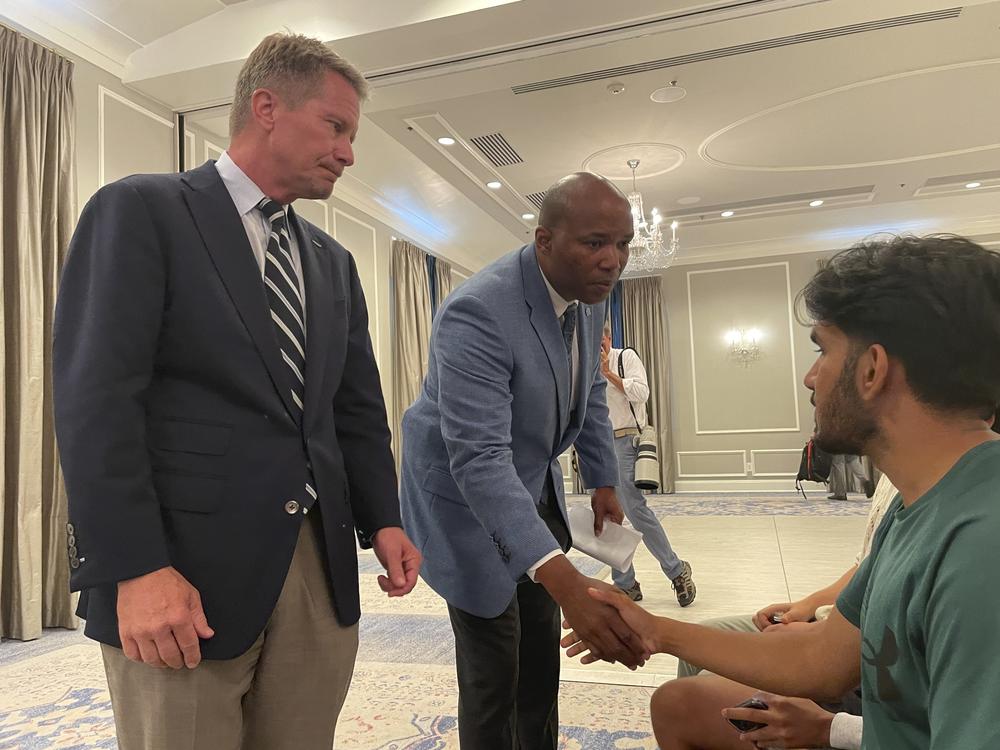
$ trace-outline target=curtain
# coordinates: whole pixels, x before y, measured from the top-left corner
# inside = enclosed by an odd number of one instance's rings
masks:
[[[392,367],[395,456],[398,470],[401,456],[401,421],[404,412],[419,394],[427,368],[432,314],[432,299],[427,254],[412,244],[403,240],[392,240],[391,268],[393,297],[393,363]]]
[[[51,341],[53,312],[58,278],[76,219],[74,163],[74,104],[72,90],[73,63],[0,25],[0,85],[4,94],[0,119],[0,288],[4,299],[0,316],[0,448],[0,636],[26,640],[40,636],[43,627],[77,627],[70,593],[66,533],[66,498],[58,463],[52,414]]]
[[[621,281],[621,303],[625,346],[631,346],[637,350],[646,368],[650,389],[650,397],[647,407],[650,421],[657,431],[661,478],[661,493],[673,493],[675,478],[674,455],[672,446],[669,372],[670,358],[667,331],[666,308],[662,300],[662,281],[659,276],[634,279],[629,279]]]
[[[436,314],[437,309],[451,292],[453,288],[452,266],[439,258],[435,258],[434,261],[434,313]]]

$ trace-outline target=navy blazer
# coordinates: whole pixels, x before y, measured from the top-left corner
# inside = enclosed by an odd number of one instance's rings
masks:
[[[528,568],[559,545],[536,510],[547,474],[551,475],[564,520],[566,511],[559,455],[575,443],[587,487],[617,486],[618,470],[605,396],[606,381],[599,368],[605,304],[579,306],[577,336],[579,352],[577,395],[571,405],[571,375],[563,335],[535,255],[535,246],[531,244],[505,256],[471,278],[445,299],[432,328],[428,372],[420,395],[402,418],[401,502],[405,529],[425,556],[420,575],[451,604],[480,617],[496,617],[509,605],[517,584]]]
[[[72,590],[82,590],[78,614],[87,620],[86,635],[117,647],[116,584],[171,564],[197,588],[215,636],[201,644],[205,658],[232,658],[244,652],[262,631],[281,591],[304,515],[285,510],[290,501],[309,506],[305,485],[310,469],[318,492],[337,619],[345,626],[360,618],[355,529],[363,547],[378,528],[400,525],[396,480],[384,404],[369,335],[366,305],[353,258],[335,240],[289,211],[301,258],[306,296],[307,342],[303,425],[297,425],[260,272],[236,208],[212,161],[187,173],[128,177],[102,188],[86,205],[73,238],[60,287],[54,326],[55,421],[68,498]]]

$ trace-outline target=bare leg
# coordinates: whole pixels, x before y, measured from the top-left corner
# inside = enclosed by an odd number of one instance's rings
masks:
[[[756,693],[757,689],[711,674],[676,679],[665,683],[656,690],[651,700],[651,716],[655,737],[661,750],[747,750],[747,743],[738,741],[739,734],[721,715],[722,708],[734,706]]]

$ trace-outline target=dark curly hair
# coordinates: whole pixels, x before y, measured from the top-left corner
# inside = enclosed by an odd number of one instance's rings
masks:
[[[934,235],[923,237],[901,236],[865,241],[838,253],[825,263],[800,293],[796,304],[803,303],[812,321],[837,326],[852,340],[856,350],[877,343],[904,365],[908,384],[918,399],[939,410],[981,413],[986,418],[995,412],[1000,401],[1000,256],[967,239],[952,235]]]

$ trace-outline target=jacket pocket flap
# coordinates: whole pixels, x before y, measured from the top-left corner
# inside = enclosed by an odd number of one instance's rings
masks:
[[[431,493],[460,504],[467,505],[464,497],[449,473],[436,469],[430,468],[423,482],[423,488]]]
[[[228,452],[232,434],[232,426],[169,419],[155,423],[152,429],[151,439],[153,445],[161,450],[209,455],[224,455]]]

